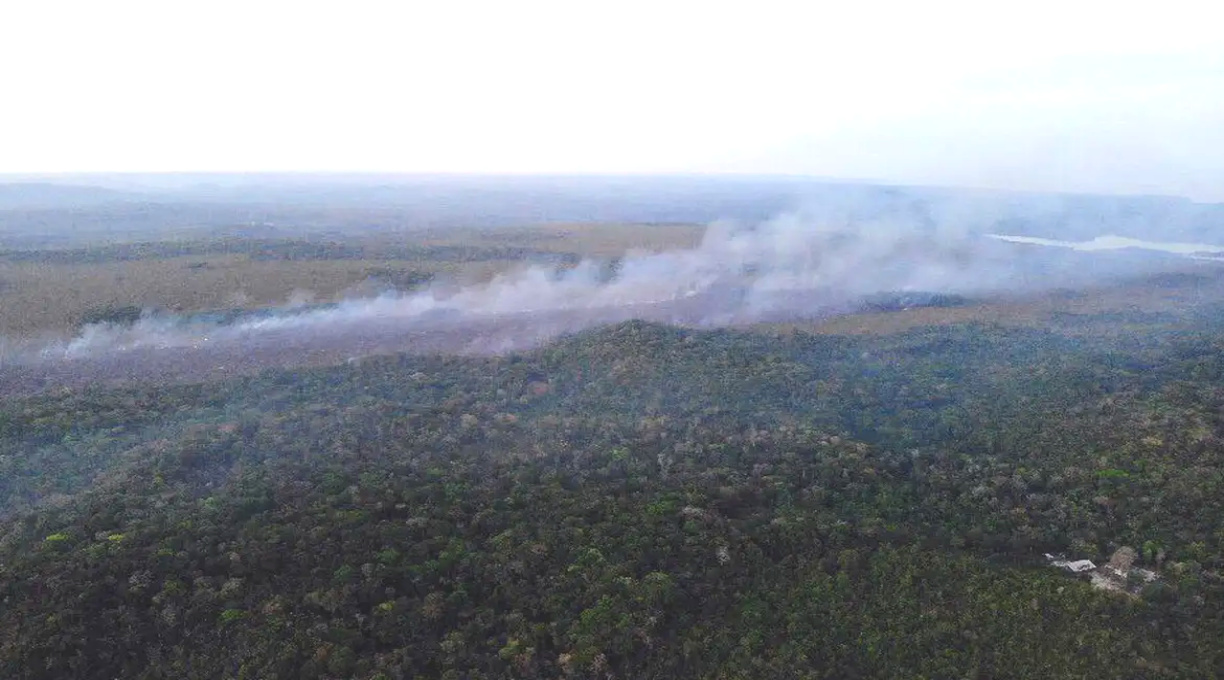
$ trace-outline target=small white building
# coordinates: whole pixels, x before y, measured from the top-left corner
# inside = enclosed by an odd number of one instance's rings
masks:
[[[1051,566],[1063,568],[1075,573],[1081,573],[1093,571],[1098,567],[1090,560],[1080,560],[1070,561],[1054,555],[1046,554],[1045,557],[1051,562]]]
[[[1096,570],[1096,565],[1089,560],[1066,561],[1064,560],[1055,563],[1055,566],[1063,567],[1075,573],[1081,573]]]

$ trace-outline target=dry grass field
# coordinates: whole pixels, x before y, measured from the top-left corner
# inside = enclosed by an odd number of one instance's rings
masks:
[[[307,302],[333,302],[348,297],[372,295],[392,287],[404,291],[432,279],[473,284],[537,260],[561,267],[585,257],[614,258],[633,252],[690,248],[700,244],[705,228],[698,225],[566,224],[530,227],[485,229],[421,229],[338,240],[293,238],[248,240],[195,238],[134,244],[97,245],[76,250],[0,251],[0,337],[15,339],[72,331],[93,315],[127,307],[163,309],[178,312],[264,307]],[[915,327],[976,322],[1006,326],[1036,326],[1074,333],[1126,333],[1131,321],[1149,329],[1152,323],[1175,326],[1180,322],[1169,310],[1187,309],[1221,294],[1217,276],[1194,283],[1165,286],[1142,284],[1074,293],[1057,293],[975,302],[966,305],[863,313],[798,324],[770,324],[765,327],[780,332],[799,329],[826,334],[896,333]]]
[[[132,247],[121,250],[122,258],[96,248],[76,251],[50,251],[46,259],[27,252],[18,258],[0,253],[0,336],[17,337],[72,330],[91,314],[127,306],[187,312],[214,309],[267,307],[297,301],[330,302],[350,296],[374,294],[389,285],[404,288],[403,282],[432,276],[466,283],[484,280],[523,263],[502,251],[522,248],[541,256],[549,254],[571,258],[620,256],[635,250],[657,251],[699,244],[704,228],[694,225],[602,225],[576,224],[502,229],[463,229],[427,230],[346,240],[341,245],[348,251],[359,250],[367,255],[330,258],[324,255],[284,259],[234,251],[233,242],[190,241],[191,248],[200,254],[164,257],[157,254],[167,249]],[[404,248],[421,249],[420,253],[401,253]],[[286,245],[301,246],[299,241],[284,239]],[[261,250],[277,251],[275,242]],[[445,249],[459,249],[457,256]]]
[[[62,331],[76,326],[87,314],[109,308],[128,306],[160,308],[181,312],[209,309],[279,305],[297,298],[306,301],[335,299],[368,279],[374,272],[402,267],[404,263],[372,261],[253,261],[248,257],[232,255],[206,258],[192,257],[105,263],[69,264],[0,263],[0,279],[5,285],[0,294],[0,334],[21,336],[42,331]]]
[[[450,230],[443,232],[428,231],[424,233],[425,243],[435,245],[511,245],[526,246],[559,253],[572,253],[590,257],[616,257],[635,250],[655,251],[696,247],[701,241],[706,227],[699,225],[568,224],[510,229],[458,231]]]

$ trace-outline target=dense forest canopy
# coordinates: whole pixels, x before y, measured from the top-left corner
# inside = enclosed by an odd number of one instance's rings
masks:
[[[1151,324],[1145,333],[1086,334],[978,323],[916,328],[889,335],[817,335],[793,329],[698,331],[635,321],[586,332],[528,353],[489,359],[396,355],[198,385],[78,389],[7,399],[0,410],[0,598],[0,670],[12,678],[805,677],[1206,677],[1224,665],[1224,470],[1221,466],[1222,346],[1218,308],[1203,308],[1187,324]],[[1047,563],[1046,552],[1102,562],[1126,545],[1157,579],[1111,592]],[[1107,320],[1131,328],[1150,319],[1120,315]],[[1069,320],[1094,329],[1101,319]]]

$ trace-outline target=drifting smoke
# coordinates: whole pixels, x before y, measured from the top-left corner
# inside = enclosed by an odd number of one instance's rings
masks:
[[[617,261],[586,260],[567,270],[535,266],[501,275],[484,284],[455,288],[440,284],[413,294],[389,293],[316,308],[304,298],[278,310],[230,319],[149,315],[130,325],[93,324],[76,337],[9,354],[9,363],[97,357],[123,352],[168,350],[273,352],[327,345],[352,354],[403,349],[462,352],[497,352],[520,349],[563,334],[600,324],[636,318],[700,326],[730,325],[765,320],[815,318],[852,310],[866,296],[887,292],[914,291],[971,295],[1021,291],[1086,283],[1133,270],[1134,261],[1106,264],[1098,257],[1090,267],[1047,255],[1057,250],[986,237],[974,211],[961,216],[950,213],[917,220],[891,210],[869,215],[827,206],[820,211],[789,214],[752,227],[727,221],[711,224],[698,248],[657,253],[631,253]]]

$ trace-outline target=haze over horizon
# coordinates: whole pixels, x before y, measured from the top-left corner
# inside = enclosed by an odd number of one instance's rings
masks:
[[[1179,0],[1142,12],[1100,2],[1035,2],[1011,9],[947,0],[917,5],[885,1],[805,8],[771,1],[743,9],[685,2],[574,4],[535,0],[510,6],[480,1],[410,6],[362,2],[343,9],[274,1],[253,4],[225,1],[171,5],[151,2],[28,4],[6,8],[0,21],[0,59],[10,105],[0,110],[0,173],[287,171],[522,174],[786,174],[1031,191],[1165,194],[1224,201],[1224,50],[1210,22],[1196,20],[1199,5]]]

